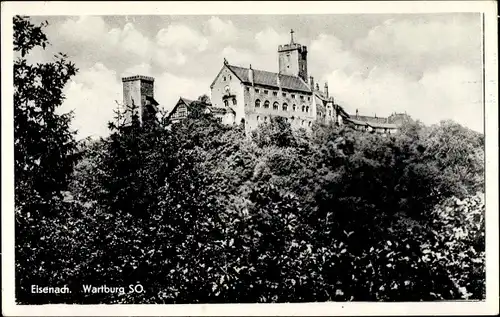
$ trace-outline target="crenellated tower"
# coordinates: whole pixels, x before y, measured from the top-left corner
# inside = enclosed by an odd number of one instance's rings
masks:
[[[123,103],[126,109],[131,109],[134,105],[137,111],[136,114],[140,123],[149,122],[154,121],[158,110],[157,107],[158,103],[154,100],[154,78],[140,75],[128,77],[122,78],[123,88]],[[128,112],[126,114],[125,123],[131,123],[132,113]]]
[[[302,78],[306,83],[308,82],[307,59],[307,47],[297,43],[295,43],[293,35],[295,31],[291,30],[290,35],[291,33],[290,43],[288,44],[278,46],[279,72],[280,74],[287,75],[296,76]]]

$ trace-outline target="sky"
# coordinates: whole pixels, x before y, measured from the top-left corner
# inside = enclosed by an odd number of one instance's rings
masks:
[[[355,113],[357,108],[362,115],[387,116],[394,112],[404,112],[428,125],[449,119],[483,133],[482,60],[481,15],[474,13],[426,14],[250,15],[192,16],[186,15],[164,16],[38,16],[30,18],[36,23],[46,20],[50,23],[44,30],[51,44],[46,50],[35,49],[29,57],[32,62],[50,60],[57,51],[67,54],[79,70],[65,88],[66,99],[60,111],[74,111],[73,128],[78,130],[78,138],[108,135],[107,122],[113,119],[113,111],[123,99],[121,77],[139,74],[155,77],[155,98],[165,110],[171,109],[181,96],[194,99],[203,94],[209,94],[209,86],[222,67],[224,58],[231,64],[278,72],[277,47],[290,41],[290,29],[294,30],[294,41],[308,47],[308,71],[322,87],[328,81],[329,92],[348,113]]]

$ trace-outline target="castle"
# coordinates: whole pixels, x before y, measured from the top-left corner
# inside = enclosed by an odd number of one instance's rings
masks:
[[[393,114],[387,118],[364,116],[359,116],[357,109],[355,115],[348,114],[335,100],[329,93],[328,83],[324,83],[324,89],[320,90],[319,84],[314,82],[314,77],[308,76],[307,53],[307,47],[294,42],[292,29],[290,43],[278,46],[278,72],[273,72],[253,69],[251,65],[247,67],[232,65],[225,59],[223,65],[210,86],[211,91],[210,102],[204,101],[198,101],[203,107],[205,112],[211,113],[221,122],[225,124],[244,124],[246,131],[254,130],[260,123],[269,121],[272,117],[279,116],[284,118],[294,128],[310,128],[314,121],[329,122],[339,125],[350,125],[356,129],[384,133],[393,133],[397,131],[399,125],[409,118],[404,114]],[[124,86],[124,105],[138,105],[140,122],[144,122],[153,116],[158,104],[153,97],[153,78],[142,76],[133,76],[122,79]],[[180,121],[187,117],[192,108],[194,100],[181,97],[168,116],[169,120],[173,123]]]

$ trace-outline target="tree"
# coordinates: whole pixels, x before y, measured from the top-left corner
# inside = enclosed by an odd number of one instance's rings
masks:
[[[29,289],[35,280],[43,285],[58,285],[61,274],[55,271],[62,266],[60,262],[63,258],[53,246],[53,241],[46,238],[51,234],[58,233],[56,225],[59,221],[62,213],[66,213],[71,210],[70,204],[62,201],[63,193],[67,188],[73,168],[78,157],[77,144],[74,137],[75,131],[70,130],[71,113],[63,114],[56,113],[56,109],[62,105],[64,99],[63,90],[66,84],[77,71],[75,65],[67,60],[67,56],[63,54],[57,55],[53,62],[33,64],[28,64],[27,55],[35,46],[44,48],[49,44],[43,29],[47,23],[36,26],[30,22],[29,17],[15,16],[13,41],[16,58],[14,62],[14,135],[16,225],[15,229],[16,257],[16,299],[22,303],[28,298],[34,299]],[[60,245],[61,241],[56,241],[56,245]],[[43,301],[43,296],[37,299]]]
[[[210,104],[211,102],[209,96],[206,94],[204,94],[198,97],[198,101],[202,102],[200,103]]]
[[[27,17],[14,16],[14,51],[19,55],[14,62],[14,114],[15,170],[15,197],[16,207],[35,206],[46,203],[50,203],[52,199],[60,197],[61,193],[67,186],[72,169],[76,160],[76,142],[74,138],[74,133],[69,126],[72,114],[57,114],[56,110],[64,100],[63,89],[66,84],[77,71],[74,64],[67,60],[67,56],[63,54],[56,56],[54,61],[49,63],[33,65],[28,64],[26,57],[30,50],[38,46],[45,48],[48,43],[47,37],[43,32],[46,22],[37,27],[31,23]]]

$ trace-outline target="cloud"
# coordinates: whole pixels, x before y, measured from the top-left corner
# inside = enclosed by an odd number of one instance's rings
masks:
[[[78,37],[77,41],[90,42],[98,42],[102,37],[106,35],[108,27],[105,22],[101,17],[95,16],[81,16],[76,19],[74,18],[69,18],[63,22],[57,30],[61,36],[69,39],[74,38],[76,34]]]
[[[113,111],[117,105],[115,101],[122,102],[122,84],[116,79],[116,73],[100,63],[97,63],[88,70],[80,72],[69,82],[64,91],[66,98],[60,110],[62,112],[74,111],[74,118],[72,122],[72,128],[78,130],[78,138],[83,138],[89,136],[105,136],[109,133],[107,125],[109,121],[113,121],[114,113]]]
[[[338,38],[331,34],[320,34],[310,43],[310,56],[313,58],[310,63],[311,74],[316,73],[315,76],[319,76],[320,79],[325,71],[343,70],[349,73],[363,71],[363,67],[361,59],[352,52],[348,50],[344,49],[342,42]]]
[[[221,61],[223,57],[224,58],[228,60],[229,64],[235,65],[239,65],[243,67],[248,67],[255,59],[255,55],[253,54],[249,51],[242,49],[235,49],[235,48],[231,46],[226,46],[221,52]],[[215,74],[214,77],[215,79]]]
[[[378,63],[386,63],[400,69],[405,69],[409,72],[415,72],[421,74],[421,69],[437,68],[442,65],[456,64],[479,67],[481,62],[480,58],[481,40],[480,20],[478,16],[473,18],[462,18],[455,16],[450,16],[446,18],[436,19],[423,18],[417,19],[391,19],[382,24],[371,29],[366,36],[357,40],[353,48],[366,58]]]
[[[280,34],[272,28],[267,28],[255,34],[255,39],[257,46],[261,51],[266,52],[273,51],[271,52],[276,52],[279,45],[282,44],[288,43],[287,39],[287,35],[283,34]]]
[[[87,16],[76,18],[69,18],[51,30],[58,45],[64,47],[64,51],[68,52],[70,56],[77,56],[77,64],[87,65],[89,61],[91,65],[97,61],[101,62],[115,69],[124,69],[138,63],[147,62],[163,68],[184,65],[187,60],[186,54],[205,51],[208,41],[203,35],[182,24],[170,25],[158,32],[154,40],[141,33],[132,22],[125,23],[123,27],[111,28],[101,17]]]
[[[180,24],[176,24],[174,25],[170,25],[166,28],[162,29],[158,32],[156,36],[157,44],[161,47],[173,49],[182,51],[194,49],[200,52],[207,50],[208,41],[202,34],[192,29],[187,26]]]
[[[218,17],[212,16],[207,23],[207,28],[212,40],[223,42],[230,42],[236,40],[238,33],[238,31],[231,20],[223,20]]]
[[[341,70],[335,71],[326,76],[329,83],[330,91],[335,97],[338,103],[344,107],[348,113],[354,114],[357,108],[361,114],[368,115],[387,116],[394,112],[406,112],[416,119],[422,120],[425,124],[433,124],[445,119],[450,119],[478,131],[483,131],[483,110],[481,102],[481,84],[474,71],[462,66],[444,66],[436,70],[424,73],[422,80],[416,81],[408,76],[389,71],[383,68],[376,68],[371,70],[368,76],[363,76],[359,73],[348,74]]]
[[[151,76],[155,78],[155,87],[154,92],[155,98],[163,109],[167,110],[171,110],[178,100],[180,96],[195,99],[205,93],[209,94],[209,84],[208,79],[195,79],[178,76],[168,72],[157,73],[149,64],[143,63],[131,67],[122,73],[120,77],[130,76],[140,74],[147,76]]]
[[[311,32],[297,42],[308,46],[309,73],[322,88],[324,81],[328,80],[331,94],[352,114],[357,107],[362,114],[385,116],[394,111],[407,113],[429,124],[448,117],[477,130],[482,130],[480,58],[480,28],[479,19],[454,15],[430,16],[407,16],[390,19],[369,30],[360,31],[358,39],[339,37],[343,33],[334,33],[333,29],[327,27]],[[122,101],[122,89],[120,76],[141,74],[155,77],[155,97],[165,109],[171,109],[181,95],[191,99],[208,92],[210,84],[220,68],[224,57],[232,64],[278,72],[277,46],[289,42],[289,33],[282,33],[268,24],[260,29],[237,28],[238,18],[208,16],[192,24],[184,24],[179,20],[160,29],[152,29],[147,33],[138,27],[142,20],[138,18],[122,21],[120,26],[112,27],[101,17],[84,16],[68,18],[50,25],[49,39],[53,44],[49,52],[61,51],[67,53],[81,71],[68,86],[64,109],[76,109],[75,125],[85,134],[101,134],[107,130],[106,123],[112,116],[115,100]],[[45,57],[39,52],[34,52],[33,58]]]

